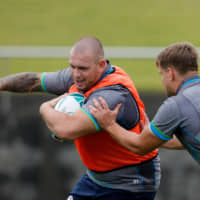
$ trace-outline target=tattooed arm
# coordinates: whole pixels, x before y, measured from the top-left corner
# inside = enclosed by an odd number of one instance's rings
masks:
[[[37,73],[27,72],[23,72],[25,73],[21,73],[7,76],[0,79],[0,91],[5,91],[18,92],[36,92],[43,91],[40,80],[42,73]]]

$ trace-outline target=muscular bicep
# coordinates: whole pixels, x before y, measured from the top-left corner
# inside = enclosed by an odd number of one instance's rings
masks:
[[[77,110],[73,115],[67,115],[69,114],[59,112],[52,110],[53,113],[49,113],[51,114],[51,119],[48,121],[51,123],[48,123],[49,127],[57,137],[67,140],[74,140],[82,136],[92,133],[96,132],[96,128],[94,124],[90,118],[85,112],[81,110]]]
[[[74,132],[78,137],[91,133],[93,133],[99,131],[99,127],[96,126],[94,119],[90,114],[89,112],[88,114],[85,110],[81,109],[79,110],[75,113],[74,114],[74,123],[75,121]]]

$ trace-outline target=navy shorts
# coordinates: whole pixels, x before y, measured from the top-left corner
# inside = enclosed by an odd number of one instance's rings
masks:
[[[86,174],[84,175],[83,175],[77,184],[69,195],[67,199],[68,200],[154,200],[154,199],[156,192],[142,192],[144,193],[138,192],[130,192],[128,191],[115,189],[105,188],[96,184],[89,178],[87,174]]]

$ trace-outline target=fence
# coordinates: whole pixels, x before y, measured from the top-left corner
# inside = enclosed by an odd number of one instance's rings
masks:
[[[71,47],[69,46],[58,47],[54,46],[55,47],[49,46],[0,46],[0,58],[64,58],[69,57],[69,54]],[[105,55],[106,57],[111,58],[142,58],[144,59],[155,58],[159,51],[160,51],[165,47],[118,47],[106,46],[105,48],[104,46]]]

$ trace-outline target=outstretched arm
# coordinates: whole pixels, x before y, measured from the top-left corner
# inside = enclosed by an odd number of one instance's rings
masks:
[[[12,75],[7,76],[0,79],[0,91],[20,92],[36,92],[43,91],[40,79],[42,74],[41,73],[23,72],[25,73],[20,73]]]
[[[96,99],[93,100],[95,106],[96,107],[90,106],[90,111],[92,115],[96,118],[100,126],[105,130],[121,145],[131,151],[138,154],[143,155],[148,153],[152,151],[156,148],[163,144],[165,141],[160,139],[152,133],[149,127],[148,122],[144,127],[141,133],[141,134],[134,133],[123,128],[116,123],[116,117],[118,112],[120,108],[120,105],[117,105],[115,109],[112,111],[109,109],[107,104],[104,99],[100,97],[99,100],[101,102],[101,106]]]

